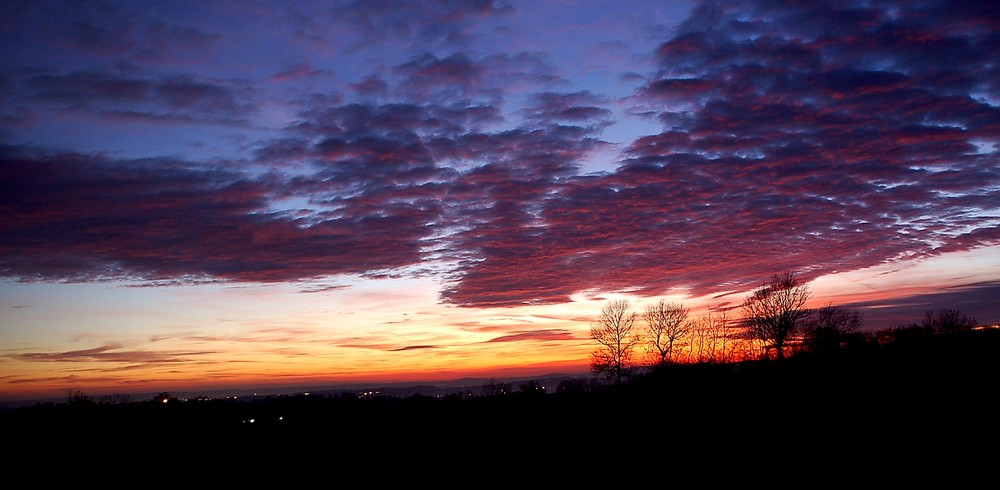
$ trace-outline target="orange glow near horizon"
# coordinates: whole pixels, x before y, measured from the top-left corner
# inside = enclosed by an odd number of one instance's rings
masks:
[[[300,386],[442,382],[466,377],[508,379],[559,373],[586,375],[593,346],[588,328],[608,297],[628,297],[637,313],[659,298],[682,303],[691,309],[690,319],[698,319],[712,307],[731,307],[730,320],[736,320],[744,292],[718,297],[691,298],[678,291],[669,296],[642,298],[625,295],[580,294],[563,304],[501,308],[464,308],[442,305],[435,296],[436,285],[421,279],[354,281],[348,287],[308,293],[289,285],[138,288],[107,284],[23,286],[4,301],[12,305],[5,319],[5,351],[0,364],[0,400],[66,397],[69,392],[83,392],[95,397],[113,393],[190,392],[236,389],[280,390]],[[810,307],[863,301],[887,301],[932,290],[919,284],[951,285],[997,274],[993,248],[918,263],[894,265],[821,277],[808,284],[813,295]]]
[[[590,349],[585,309],[575,313],[575,305],[522,308],[515,310],[453,308],[436,304],[433,289],[418,281],[381,281],[378,295],[371,292],[372,285],[360,283],[349,289],[307,294],[286,286],[168,288],[164,289],[95,285],[37,286],[46,293],[66,287],[65,302],[47,311],[34,306],[15,309],[10,322],[23,328],[12,329],[6,355],[0,364],[2,400],[64,396],[69,392],[103,393],[170,392],[283,386],[442,381],[464,377],[522,377],[557,372],[585,373]],[[36,337],[32,325],[53,320],[50,315],[77,318],[71,325],[60,321],[56,336]],[[114,298],[120,309],[86,299],[97,296]],[[36,302],[36,298],[26,297],[16,299],[27,306]]]

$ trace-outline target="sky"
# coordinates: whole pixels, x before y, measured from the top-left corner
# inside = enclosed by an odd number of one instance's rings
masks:
[[[792,271],[811,289],[813,305],[833,304],[861,309],[868,330],[918,321],[927,309],[956,308],[987,324],[1000,321],[1000,3],[974,1],[490,1],[12,1],[0,8],[0,399],[91,393],[199,390],[518,376],[586,372],[594,344],[588,332],[606,300],[625,297],[638,309],[661,299],[689,306],[693,316],[732,307],[774,274]]]

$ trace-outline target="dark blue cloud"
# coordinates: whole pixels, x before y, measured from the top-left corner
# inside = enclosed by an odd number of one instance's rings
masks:
[[[237,83],[219,83],[201,80],[189,75],[151,76],[141,74],[134,67],[116,67],[109,70],[92,70],[32,76],[18,83],[20,94],[44,104],[51,104],[56,110],[69,110],[101,119],[130,117],[151,119],[170,119],[201,123],[246,124],[248,117],[255,111],[253,88]]]

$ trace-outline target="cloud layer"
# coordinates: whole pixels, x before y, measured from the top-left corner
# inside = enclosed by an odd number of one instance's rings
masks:
[[[161,25],[142,61],[138,35],[112,39],[86,16],[49,42],[77,38],[77,48],[101,61],[91,66],[37,67],[23,61],[0,80],[4,145],[0,149],[0,275],[18,280],[296,281],[340,275],[440,274],[442,301],[469,306],[502,306],[562,302],[578,292],[623,290],[652,295],[681,287],[698,296],[752,286],[776,271],[795,270],[808,277],[1000,243],[1000,65],[1000,9],[983,2],[958,7],[952,2],[699,2],[679,27],[661,39],[649,62],[620,75],[640,85],[626,97],[574,85],[552,54],[477,44],[478,27],[516,19],[516,8],[497,2],[419,4],[406,13],[374,1],[345,5],[341,19],[365,33],[337,46],[356,53],[371,45],[407,44],[403,56],[354,74],[341,73],[336,91],[301,85],[278,97],[280,85],[318,77],[317,61],[259,77],[222,77],[164,62],[184,46],[157,42],[167,35],[204,49],[224,44],[225,37],[202,28]],[[45,147],[17,135],[66,112],[98,122],[124,118],[255,128],[241,139],[239,156],[213,159],[163,155],[152,159]],[[653,122],[661,129],[614,146],[606,133],[631,121]],[[276,101],[293,114],[276,131],[260,129],[260,118],[275,111]],[[299,17],[298,36],[331,39],[332,33]],[[155,24],[135,21],[130,32],[157,30]],[[606,171],[583,172],[597,158]],[[122,56],[144,67],[111,63]]]

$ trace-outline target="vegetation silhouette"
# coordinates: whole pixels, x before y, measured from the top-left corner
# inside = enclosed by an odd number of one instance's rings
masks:
[[[650,339],[647,346],[647,356],[651,358],[651,363],[663,365],[673,362],[673,355],[675,347],[690,331],[693,327],[693,323],[687,319],[691,310],[678,303],[669,303],[664,300],[661,300],[655,304],[647,306],[642,316],[647,328],[645,333]]]
[[[1000,348],[1000,329],[922,322],[878,332],[845,331],[841,342],[823,342],[822,349],[804,341],[782,358],[768,357],[730,362],[656,363],[622,381],[597,377],[564,378],[554,387],[533,379],[518,385],[492,379],[477,393],[466,388],[444,396],[382,396],[370,392],[276,395],[251,399],[179,398],[166,392],[137,402],[119,394],[95,400],[81,392],[72,392],[65,403],[41,403],[0,412],[0,427],[7,443],[26,452],[51,450],[52,441],[110,441],[127,452],[125,441],[168,443],[201,451],[285,451],[320,442],[326,447],[351,449],[347,459],[376,454],[385,459],[426,453],[430,441],[456,456],[494,450],[504,441],[521,441],[520,454],[541,456],[552,451],[595,448],[599,440],[639,441],[657,437],[689,449],[716,450],[723,444],[758,444],[772,439],[795,451],[841,443],[876,440],[885,446],[927,447],[928,441],[955,445],[967,438],[997,436],[994,397],[1000,366],[994,359]],[[64,444],[66,452],[79,446]]]
[[[600,346],[591,353],[591,370],[597,375],[604,375],[613,379],[615,383],[620,385],[631,376],[636,367],[633,352],[643,339],[643,335],[639,328],[635,325],[638,314],[632,310],[631,303],[623,298],[610,301],[603,307],[597,320],[591,327],[590,332],[591,339]]]
[[[786,343],[804,324],[810,314],[810,310],[805,306],[811,296],[807,286],[803,284],[790,272],[779,275],[775,275],[767,282],[762,284],[745,299],[741,307],[744,312],[743,324],[750,337],[763,342],[766,348],[774,351],[779,360],[784,357]]]

